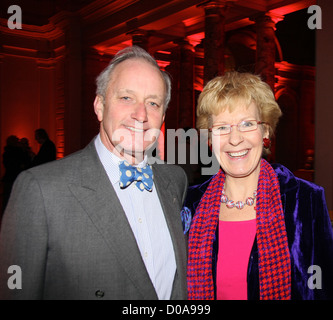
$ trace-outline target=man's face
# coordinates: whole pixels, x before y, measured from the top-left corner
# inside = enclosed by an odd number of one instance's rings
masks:
[[[162,77],[159,71],[147,62],[141,59],[129,59],[116,66],[110,80],[107,90],[105,100],[101,97],[97,96],[94,103],[94,109],[100,123],[100,134],[102,142],[107,148],[118,156],[125,159],[131,163],[137,163],[143,161],[144,153],[156,140],[164,119],[164,104],[166,93],[165,85]]]
[[[42,140],[36,132],[35,134],[35,140],[40,144],[42,144]]]

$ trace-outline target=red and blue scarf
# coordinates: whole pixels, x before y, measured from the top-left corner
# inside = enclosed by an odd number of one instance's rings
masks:
[[[283,212],[278,178],[274,170],[266,160],[262,159],[257,192],[256,215],[256,220],[257,228],[256,233],[258,248],[259,270],[260,300],[288,300],[291,296],[291,271],[290,256]],[[212,271],[212,259],[213,243],[219,218],[221,196],[225,178],[224,172],[220,169],[218,173],[213,177],[198,206],[192,222],[189,237],[188,282],[188,298],[191,300],[214,300],[214,287]]]

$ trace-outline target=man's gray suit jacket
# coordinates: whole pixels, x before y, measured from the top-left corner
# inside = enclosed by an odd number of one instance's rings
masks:
[[[127,218],[105,171],[98,157],[93,140],[87,147],[65,158],[25,171],[18,177],[2,221],[2,230],[0,234],[0,299],[157,299],[157,295],[146,269]],[[183,170],[178,166],[166,164],[153,164],[154,180],[172,239],[177,267],[171,299],[187,299],[186,280],[186,268],[187,256],[186,241],[183,233],[180,212],[187,190],[187,179]],[[9,289],[8,285],[19,274],[7,269],[12,265],[19,266],[22,272],[22,289]]]

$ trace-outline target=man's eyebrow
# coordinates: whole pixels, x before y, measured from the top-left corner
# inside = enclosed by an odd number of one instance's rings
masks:
[[[148,95],[147,98],[147,99],[150,98],[154,99],[158,99],[162,100],[162,97],[154,94],[150,94],[152,95]]]
[[[135,91],[131,89],[124,88],[120,88],[117,92],[119,94],[124,94],[124,93],[136,95],[137,94],[136,91]],[[147,96],[146,95],[145,99],[157,99],[162,102],[163,101],[163,97],[159,95],[155,94],[151,94]]]
[[[124,88],[120,88],[120,89],[116,91],[119,93],[126,93],[135,94],[135,92],[133,90]]]

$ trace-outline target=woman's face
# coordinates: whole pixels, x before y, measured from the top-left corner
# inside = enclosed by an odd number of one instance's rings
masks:
[[[260,168],[260,161],[262,156],[263,146],[263,138],[268,138],[269,134],[266,125],[258,124],[257,129],[247,132],[242,132],[238,130],[237,126],[232,126],[230,134],[222,135],[216,135],[212,134],[212,148],[214,153],[218,160],[220,165],[226,174],[235,178],[241,178],[253,176],[259,176]],[[222,124],[235,125],[245,120],[255,120],[260,121],[259,112],[254,102],[252,102],[247,108],[245,104],[240,103],[232,113],[227,110],[212,116],[213,127],[215,127]]]

